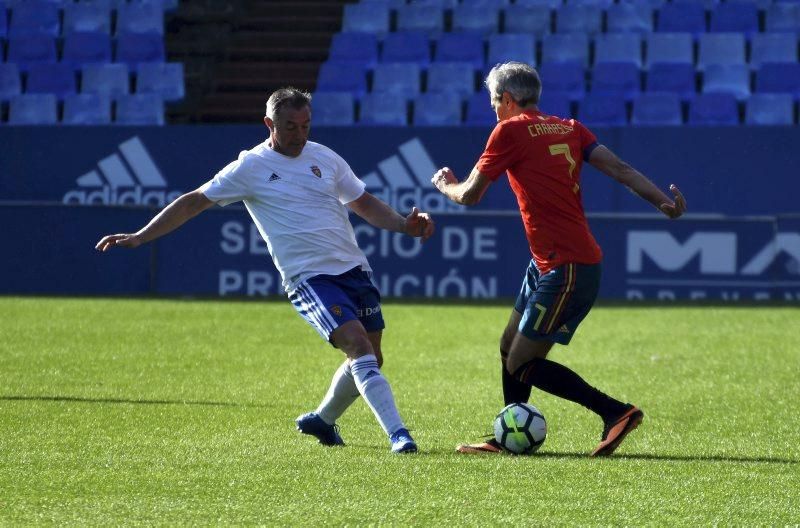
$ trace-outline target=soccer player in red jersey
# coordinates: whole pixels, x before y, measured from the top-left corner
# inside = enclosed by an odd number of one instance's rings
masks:
[[[587,162],[625,186],[670,218],[678,218],[686,209],[685,200],[675,185],[670,186],[674,199],[670,198],[644,176],[598,142],[594,134],[578,121],[544,114],[537,107],[541,91],[541,81],[536,71],[526,64],[511,62],[493,67],[485,80],[498,121],[479,160],[466,180],[460,183],[449,168],[439,169],[431,181],[443,194],[456,203],[470,205],[478,203],[490,184],[506,172],[517,199],[533,259],[527,269],[518,298],[500,342],[503,392],[506,404],[529,401],[531,386],[582,405],[600,416],[604,423],[603,438],[591,456],[610,456],[630,431],[642,422],[643,412],[635,406],[614,399],[588,384],[574,371],[546,358],[554,343],[568,344],[578,326],[591,309],[598,293],[602,253],[589,229],[581,199],[580,174],[583,162]],[[493,439],[487,442],[457,446],[460,453],[500,453],[500,447]]]

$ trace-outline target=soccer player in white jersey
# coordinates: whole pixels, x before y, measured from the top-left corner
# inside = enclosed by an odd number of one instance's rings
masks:
[[[179,197],[136,233],[107,235],[95,247],[103,252],[114,246],[133,248],[165,235],[216,203],[222,206],[239,201],[243,202],[265,241],[274,263],[281,274],[284,288],[297,311],[325,339],[344,352],[347,358],[334,374],[330,388],[317,409],[296,419],[298,431],[315,436],[323,445],[344,445],[335,422],[359,395],[363,396],[390,440],[391,450],[397,453],[415,452],[418,448],[399,415],[390,386],[380,370],[382,362],[381,340],[384,323],[381,312],[379,293],[371,279],[371,270],[364,254],[358,247],[348,216],[348,208],[376,227],[427,239],[435,231],[432,218],[414,208],[406,218],[369,193],[344,160],[328,147],[308,141],[311,119],[311,98],[307,93],[291,88],[282,88],[272,93],[268,100],[264,121],[270,132],[268,140],[245,152],[198,189]]]

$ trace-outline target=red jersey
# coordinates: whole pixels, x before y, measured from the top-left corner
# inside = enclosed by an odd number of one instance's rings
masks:
[[[508,174],[511,187],[517,198],[531,252],[541,275],[565,263],[594,264],[601,262],[602,253],[589,229],[582,203],[580,183],[580,173],[584,159],[598,143],[594,134],[576,120],[546,115],[534,110],[527,110],[520,115],[498,123],[489,138],[486,147],[477,164],[478,171],[495,182],[505,170]]]

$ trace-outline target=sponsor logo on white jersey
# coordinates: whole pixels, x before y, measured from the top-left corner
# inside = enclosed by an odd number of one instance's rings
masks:
[[[399,211],[410,211],[414,205],[425,212],[461,211],[465,207],[449,201],[429,181],[438,168],[418,137],[399,145],[397,153],[379,162],[377,169],[361,177],[370,192]]]
[[[76,179],[77,189],[70,190],[62,197],[62,202],[66,204],[142,205],[163,207],[181,195],[181,191],[167,189],[167,182],[139,138],[136,136],[119,144],[119,153],[112,154],[99,161],[97,170],[92,170]]]

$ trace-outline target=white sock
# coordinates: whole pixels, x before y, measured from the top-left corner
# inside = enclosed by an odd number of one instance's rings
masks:
[[[381,426],[387,434],[391,434],[405,427],[396,407],[390,385],[379,369],[376,356],[372,353],[351,361],[350,367],[358,390],[372,410]]]
[[[349,362],[347,360],[338,368],[334,374],[329,388],[325,396],[315,412],[329,425],[333,425],[336,421],[345,411],[359,396],[359,392],[352,375]]]

